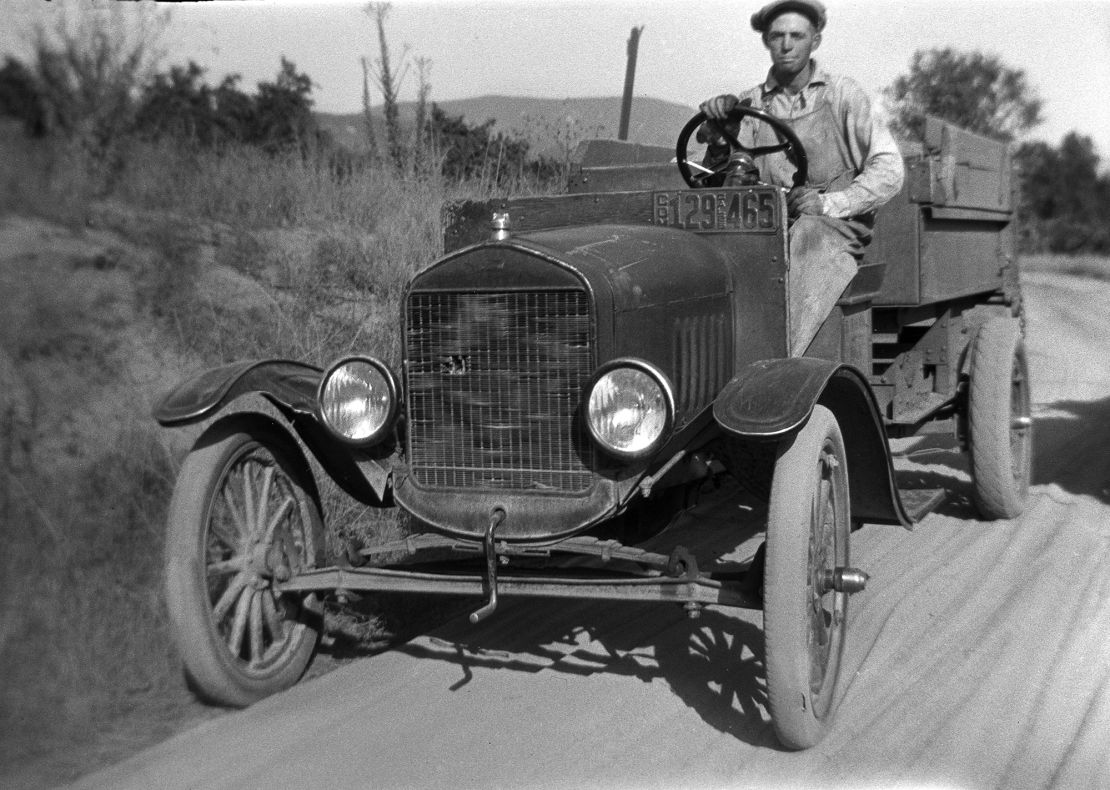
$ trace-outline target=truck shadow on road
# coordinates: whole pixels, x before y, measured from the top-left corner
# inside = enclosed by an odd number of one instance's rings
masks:
[[[908,493],[921,490],[940,489],[944,491],[944,499],[933,512],[950,517],[964,519],[976,519],[977,513],[972,497],[972,489],[966,454],[960,452],[954,437],[947,435],[927,435],[913,438],[910,445],[895,452],[896,482],[905,502],[909,501]]]
[[[1033,484],[1055,484],[1065,491],[1076,495],[1093,497],[1103,503],[1110,503],[1110,397],[1099,400],[1075,400],[1059,401],[1039,407],[1034,422],[1034,449]]]
[[[398,646],[394,649],[423,660],[445,661],[459,666],[459,678],[443,691],[450,694],[472,684],[490,683],[490,671],[508,671],[534,674],[557,673],[586,677],[600,674],[623,677],[649,683],[662,679],[679,699],[709,725],[748,743],[778,747],[766,718],[767,699],[764,672],[764,641],[761,629],[744,617],[712,609],[691,621],[679,608],[661,604],[631,604],[561,603],[554,601],[514,601],[505,603],[489,622],[474,628],[464,621],[450,622],[427,637]]]
[[[1091,497],[1110,505],[1110,397],[1099,400],[1070,400],[1038,405],[1034,416],[1032,485],[1055,485],[1074,495]],[[895,455],[899,490],[943,488],[947,497],[935,512],[956,518],[976,520],[980,518],[973,501],[968,455],[960,451],[951,436],[920,436],[912,446]]]

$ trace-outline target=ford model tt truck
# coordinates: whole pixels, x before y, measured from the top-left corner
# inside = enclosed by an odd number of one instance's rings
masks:
[[[911,526],[944,492],[900,491],[887,440],[926,431],[950,432],[969,455],[975,501],[984,518],[1012,518],[1022,511],[1030,475],[1031,426],[1021,300],[1013,247],[1011,173],[1006,147],[931,120],[922,141],[905,150],[908,174],[903,192],[882,209],[863,265],[803,357],[787,356],[788,220],[783,190],[759,183],[726,188],[696,163],[688,141],[703,119],[699,113],[681,132],[675,152],[607,140],[586,143],[566,195],[459,203],[445,210],[445,254],[409,282],[399,314],[404,359],[394,368],[373,354],[340,358],[325,369],[285,359],[245,362],[203,372],[168,394],[154,412],[165,427],[203,422],[203,432],[183,464],[170,507],[166,559],[168,605],[188,679],[203,698],[242,706],[297,682],[318,644],[323,599],[339,591],[441,593],[479,596],[471,621],[491,616],[504,595],[675,602],[695,616],[704,606],[760,608],[764,619],[768,706],[778,738],[790,749],[817,744],[832,721],[849,596],[865,588],[867,573],[849,563],[849,535],[861,523]],[[727,472],[739,482],[727,488],[758,503],[756,531],[737,523],[730,554],[698,552],[667,517],[681,512],[681,498],[666,493]],[[329,476],[359,504],[407,510],[415,533],[392,545],[341,547],[320,499],[318,482]],[[751,108],[737,109],[772,125],[801,170],[807,156],[788,126]]]

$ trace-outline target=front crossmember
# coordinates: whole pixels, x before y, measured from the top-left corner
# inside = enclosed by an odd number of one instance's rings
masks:
[[[545,546],[520,546],[496,542],[491,529],[482,544],[435,535],[420,535],[365,553],[389,556],[395,562],[398,552],[407,550],[410,561],[423,551],[441,554],[444,548],[464,559],[484,554],[486,573],[459,571],[458,562],[441,562],[432,569],[411,570],[395,567],[334,567],[304,571],[277,585],[281,593],[334,590],[483,596],[488,602],[470,617],[476,623],[494,611],[499,596],[681,603],[693,617],[706,605],[762,609],[761,591],[761,556],[747,563],[715,567],[713,572],[701,572],[695,557],[681,546],[666,554],[653,553],[613,541],[587,537],[570,538]],[[558,553],[588,558],[597,567],[507,568],[512,559],[548,559]]]

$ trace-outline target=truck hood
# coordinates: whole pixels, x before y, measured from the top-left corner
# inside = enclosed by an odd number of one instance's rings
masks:
[[[563,228],[523,234],[498,241],[491,241],[465,248],[438,261],[415,278],[410,287],[416,290],[480,290],[526,287],[586,287],[598,297],[611,295],[613,311],[622,312],[729,293],[732,288],[728,267],[720,250],[690,232],[665,228],[614,224]]]

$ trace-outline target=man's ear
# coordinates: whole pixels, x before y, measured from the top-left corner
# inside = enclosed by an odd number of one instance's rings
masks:
[[[813,51],[817,49],[821,43],[822,37],[821,33],[815,33],[813,40],[813,45],[810,51]]]

